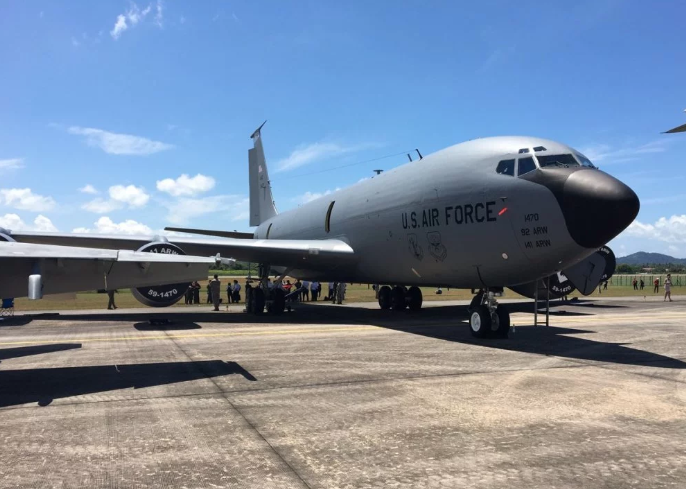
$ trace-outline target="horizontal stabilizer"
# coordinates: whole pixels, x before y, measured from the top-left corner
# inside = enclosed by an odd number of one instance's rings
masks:
[[[232,231],[210,230],[194,229],[188,228],[164,227],[165,231],[169,231],[178,232],[201,235],[213,236],[226,238],[241,239],[253,239],[254,237],[253,233],[249,233]]]

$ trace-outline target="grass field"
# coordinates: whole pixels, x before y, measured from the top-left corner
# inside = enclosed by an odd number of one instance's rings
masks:
[[[16,299],[15,304],[16,309],[20,311],[49,310],[106,309],[108,299],[106,294],[93,292],[76,293],[76,299],[52,299],[48,298],[38,301],[30,301],[26,298]],[[662,288],[659,294],[652,294],[652,287],[643,291],[634,291],[632,286],[610,286],[599,295],[597,288],[590,297],[618,297],[633,296],[638,297],[660,295],[665,294]],[[425,301],[465,300],[472,299],[470,290],[454,289],[449,290],[444,288],[442,295],[435,295],[436,289],[424,287],[422,291]],[[371,302],[376,301],[374,291],[366,284],[348,285],[346,297],[346,302]],[[123,308],[129,308],[146,307],[135,299],[127,288],[116,294],[115,300],[118,307]],[[206,281],[203,281],[201,292],[201,305],[185,306],[183,299],[172,307],[209,307],[206,303]],[[506,288],[505,299],[523,297]],[[673,286],[673,294],[678,295],[686,291],[686,287]],[[229,278],[222,280],[222,297],[226,300],[225,288]],[[232,275],[230,280],[238,279],[243,286],[245,277]],[[577,292],[570,297],[580,296]],[[328,293],[328,288],[324,291]]]

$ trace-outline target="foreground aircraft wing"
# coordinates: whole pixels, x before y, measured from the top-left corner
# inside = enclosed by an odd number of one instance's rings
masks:
[[[203,256],[220,255],[238,260],[257,263],[269,263],[270,265],[297,268],[305,267],[312,270],[327,270],[340,266],[346,266],[356,259],[355,251],[344,241],[334,239],[322,240],[284,240],[178,237],[168,237],[170,241],[188,255]],[[121,249],[135,250],[149,243],[158,241],[159,237],[82,234],[71,234],[28,232],[11,233],[12,238],[19,242],[49,245],[74,246],[90,248]]]
[[[664,132],[665,133],[673,133],[686,132],[686,124],[684,124],[682,125]]]
[[[0,259],[57,259],[80,260],[94,260],[145,263],[178,263],[193,264],[197,263],[209,265],[216,263],[216,257],[206,257],[139,252],[128,250],[99,249],[93,248],[52,245],[12,242],[0,242]]]
[[[127,250],[105,249],[2,241],[0,245],[0,297],[27,297],[38,300],[45,294],[54,294],[101,289],[111,289],[170,284],[206,278],[209,266],[219,261],[227,262],[220,258],[131,251]]]

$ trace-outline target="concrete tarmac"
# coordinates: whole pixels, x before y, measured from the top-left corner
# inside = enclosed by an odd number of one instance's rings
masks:
[[[686,298],[671,303],[616,299],[555,306],[550,328],[532,326],[531,303],[512,303],[515,331],[508,340],[475,340],[468,331],[466,306],[441,303],[417,313],[382,311],[370,306],[303,305],[280,317],[255,317],[240,313],[240,306],[217,314],[204,307],[23,315],[0,324],[0,488],[142,487],[227,488],[470,488],[567,488],[686,487]],[[169,324],[154,324],[158,318],[168,318]]]

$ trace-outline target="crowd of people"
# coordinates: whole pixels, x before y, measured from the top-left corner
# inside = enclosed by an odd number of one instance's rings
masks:
[[[298,280],[293,283],[289,280],[281,281],[280,285],[290,302],[308,302],[320,300],[322,292],[322,283],[315,281],[302,281]],[[206,285],[206,303],[214,305],[214,310],[218,311],[223,299],[221,295],[221,282],[217,274]],[[323,300],[341,304],[345,298],[347,283],[331,282],[328,285],[328,295],[324,296]],[[225,290],[227,299],[226,305],[227,309],[229,304],[236,304],[242,301],[241,295],[242,287],[235,278],[232,283],[230,280]],[[188,286],[185,296],[185,304],[200,304],[200,285],[197,281]],[[268,288],[272,289],[276,284],[268,279]]]

